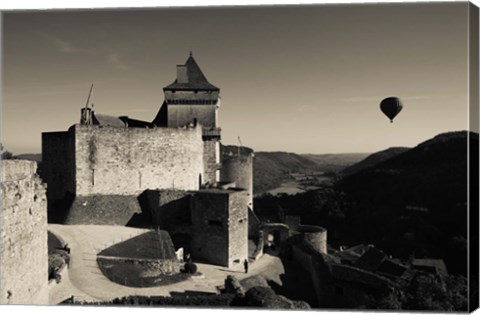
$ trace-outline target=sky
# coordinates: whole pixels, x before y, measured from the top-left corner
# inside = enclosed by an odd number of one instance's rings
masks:
[[[2,12],[2,142],[5,148],[15,154],[41,152],[41,132],[66,130],[80,120],[80,110],[85,104],[90,86],[94,83],[93,101],[96,112],[152,121],[163,101],[163,88],[176,79],[176,64],[183,64],[191,51],[208,80],[219,88],[222,99],[218,124],[222,129],[222,143],[238,145],[238,136],[243,144],[257,151],[284,151],[300,153],[317,153],[375,152],[394,146],[414,146],[442,132],[468,129],[468,37],[467,2],[457,3],[415,4],[282,6],[221,8],[160,9]],[[392,124],[380,111],[379,104],[382,98],[398,95],[405,107]]]

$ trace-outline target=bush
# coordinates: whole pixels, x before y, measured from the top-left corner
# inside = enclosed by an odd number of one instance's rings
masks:
[[[196,273],[198,269],[196,264],[192,262],[187,262],[184,266],[185,272],[189,273],[190,274],[194,274]]]
[[[61,257],[68,266],[70,262],[70,258],[69,255],[66,250],[60,249],[54,249],[52,254],[48,256],[50,256]]]
[[[58,273],[61,268],[65,265],[65,261],[61,256],[57,255],[50,255],[48,259],[49,269],[49,274],[48,279],[57,279],[57,284],[59,281],[59,275]]]

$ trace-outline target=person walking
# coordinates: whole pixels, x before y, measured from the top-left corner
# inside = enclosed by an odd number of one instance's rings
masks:
[[[248,270],[249,264],[247,259],[245,259],[244,262],[244,267],[245,273],[248,273]]]

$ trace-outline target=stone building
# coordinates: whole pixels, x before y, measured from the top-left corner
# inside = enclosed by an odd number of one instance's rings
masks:
[[[0,304],[48,304],[48,259],[47,236],[47,209],[45,191],[44,187],[36,174],[36,163],[31,161],[15,160],[0,160],[1,183],[0,229]]]
[[[252,161],[253,149],[229,146],[227,151],[221,144],[221,130],[218,125],[218,112],[220,105],[220,89],[209,83],[191,53],[185,64],[177,66],[177,79],[164,88],[164,100],[153,121],[143,121],[124,116],[113,117],[96,113],[88,105],[81,110],[80,124],[73,125],[67,131],[42,133],[42,177],[48,186],[47,195],[49,202],[49,221],[70,224],[130,224],[144,211],[138,197],[146,191],[175,191],[188,193],[197,192],[187,210],[177,207],[162,207],[165,213],[154,213],[152,218],[158,226],[176,227],[171,219],[179,216],[174,213],[187,213],[192,220],[194,236],[189,236],[196,242],[192,250],[201,248],[202,254],[197,251],[198,256],[212,262],[230,266],[235,261],[247,258],[248,229],[248,208],[252,209],[253,195]],[[225,240],[221,255],[216,257],[206,246],[214,236]],[[202,218],[215,211],[223,219],[224,228],[218,230],[216,226],[210,226]],[[206,207],[201,198],[214,200],[210,207]],[[222,187],[234,188],[219,192]]]

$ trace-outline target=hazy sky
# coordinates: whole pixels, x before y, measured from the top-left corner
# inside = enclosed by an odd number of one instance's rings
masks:
[[[285,151],[305,153],[372,152],[392,146],[413,146],[441,132],[467,129],[468,106],[467,101],[467,2],[461,3],[361,5],[325,5],[290,7],[264,7],[134,10],[30,12],[3,13],[3,22],[3,94],[2,141],[7,149],[14,153],[41,152],[41,132],[65,130],[80,119],[80,108],[85,105],[90,84],[95,83],[93,98],[96,112],[152,121],[163,101],[163,88],[176,79],[176,65],[185,63],[190,50],[209,81],[221,89],[222,105],[218,116],[224,144],[237,144],[239,135],[243,144],[259,151]],[[379,102],[387,96],[399,96],[405,105],[393,124],[379,111]]]

